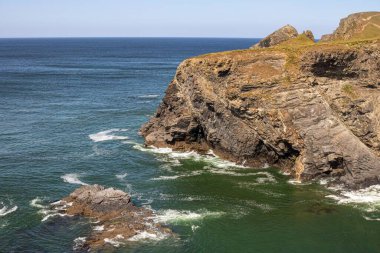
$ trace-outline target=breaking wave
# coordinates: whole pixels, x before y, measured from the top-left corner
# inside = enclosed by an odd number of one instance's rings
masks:
[[[180,178],[190,177],[197,176],[202,174],[202,171],[196,171],[189,173],[185,174],[170,176],[159,176],[161,177],[150,179],[154,181],[165,180],[174,180]]]
[[[80,250],[84,246],[86,241],[86,237],[79,237],[75,239],[74,238],[74,243],[73,250],[76,251]]]
[[[138,96],[139,98],[146,99],[158,98],[160,96],[158,95],[153,94],[149,94],[147,95],[142,95]]]
[[[165,239],[168,237],[168,234],[162,233],[151,233],[147,231],[142,231],[127,240],[130,241],[157,241]]]
[[[141,151],[160,155],[164,155],[174,161],[179,160],[191,159],[192,160],[205,162],[217,168],[228,168],[232,167],[239,168],[248,168],[244,166],[236,164],[236,163],[221,159],[221,158],[214,154],[211,150],[205,155],[201,155],[194,151],[190,151],[184,152],[174,151],[170,148],[158,148],[153,146],[145,147],[141,144],[137,144],[132,147]]]
[[[62,178],[64,182],[72,184],[87,185],[89,184],[83,182],[79,179],[80,175],[75,173],[69,173],[71,174],[66,174],[60,177]]]
[[[10,201],[9,205],[4,204],[4,202],[0,202],[0,217],[3,217],[14,212],[18,209],[18,206],[17,205],[13,205],[11,201]]]
[[[338,186],[339,187],[332,187],[328,188],[338,193],[334,194],[328,195],[325,197],[335,200],[339,204],[346,205],[350,205],[360,209],[366,213],[362,216],[367,220],[372,221],[380,221],[380,185],[374,185],[367,188],[362,189],[358,190],[354,190],[350,191]]]
[[[208,218],[218,218],[226,214],[223,212],[213,212],[205,210],[201,210],[197,212],[187,211],[181,211],[169,209],[167,210],[159,211],[156,217],[154,217],[155,221],[160,223],[167,224],[181,224],[186,223],[203,220],[203,219]]]
[[[123,132],[125,132],[129,130],[127,129],[110,129],[108,130],[99,132],[95,134],[90,134],[89,137],[92,141],[96,142],[100,142],[112,140],[125,140],[129,138],[126,136],[116,135],[112,133]]]
[[[128,175],[127,173],[123,173],[125,174],[120,174],[116,175],[116,179],[117,178],[121,180],[125,179]]]
[[[115,247],[119,247],[124,244],[125,244],[124,241],[124,237],[122,235],[118,235],[113,238],[105,238],[104,241],[106,243],[108,243]]]
[[[71,205],[73,203],[66,203],[66,201],[62,207],[62,208],[57,206],[62,203],[60,201],[50,204],[45,202],[47,202],[48,201],[44,198],[36,197],[36,198],[30,201],[29,205],[34,208],[35,208],[39,209],[37,213],[41,215],[42,217],[41,221],[44,222],[50,219],[50,218],[59,216],[60,217],[71,216],[61,212]]]

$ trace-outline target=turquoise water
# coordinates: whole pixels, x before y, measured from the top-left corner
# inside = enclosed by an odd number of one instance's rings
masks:
[[[183,59],[204,53],[246,48],[256,42],[252,39],[1,39],[0,45],[0,252],[72,252],[75,239],[90,234],[92,227],[85,219],[55,216],[47,211],[49,204],[67,195],[82,184],[99,184],[119,188],[130,193],[136,205],[152,208],[157,214],[158,220],[171,227],[178,236],[161,240],[142,240],[128,243],[118,248],[119,252],[346,252],[380,252],[379,191],[346,193],[347,199],[337,198],[337,193],[319,184],[291,184],[288,177],[273,169],[261,170],[238,167],[214,157],[202,157],[192,153],[173,153],[168,150],[143,149],[143,140],[137,134],[139,127],[154,113],[177,66]],[[369,193],[370,201],[361,202]]]

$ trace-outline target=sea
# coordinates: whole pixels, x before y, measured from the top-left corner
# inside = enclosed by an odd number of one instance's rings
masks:
[[[96,225],[83,218],[65,216],[50,209],[50,204],[66,196],[81,185],[98,184],[123,190],[130,194],[135,205],[153,209],[157,220],[174,231],[175,237],[154,237],[142,231],[137,240],[120,242],[115,245],[114,252],[189,252],[316,253],[328,252],[339,253],[380,253],[380,186],[375,186],[357,191],[349,191],[339,187],[328,187],[328,181],[296,182],[276,168],[246,168],[221,159],[211,153],[203,156],[193,152],[184,153],[144,146],[142,137],[138,135],[139,128],[153,116],[180,62],[190,57],[213,52],[247,48],[256,43],[258,39],[165,38],[47,38],[43,39],[0,39],[0,252],[76,252],[80,241],[94,230]]]

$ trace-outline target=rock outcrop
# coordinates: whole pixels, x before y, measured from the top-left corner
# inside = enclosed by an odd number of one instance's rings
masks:
[[[252,47],[264,48],[274,46],[298,36],[298,32],[294,27],[290,25],[287,25],[283,27],[274,32],[265,38],[255,45]]]
[[[298,180],[308,180],[322,178],[330,178],[337,183],[342,183],[351,188],[358,188],[380,183],[380,99],[380,40],[365,40],[349,42],[319,43],[315,44],[304,34],[287,42],[282,43],[269,49],[264,48],[216,53],[188,59],[181,63],[155,116],[140,129],[148,146],[169,147],[179,150],[196,150],[203,153],[211,149],[219,156],[239,163],[257,167],[269,164],[290,172]]]
[[[313,41],[315,41],[315,38],[313,32],[309,30],[307,30],[303,32],[303,36],[304,35],[308,38]]]
[[[54,204],[54,209],[62,210],[69,215],[77,215],[92,219],[96,225],[93,231],[79,247],[76,247],[77,250],[89,250],[89,251],[102,249],[107,246],[112,248],[112,244],[123,244],[128,242],[132,238],[140,233],[148,233],[156,236],[171,235],[170,229],[162,227],[160,224],[155,223],[153,219],[154,215],[152,211],[148,209],[134,206],[129,195],[123,191],[96,185],[89,185],[83,186],[77,189],[67,197]]]
[[[380,12],[365,12],[359,13],[352,14],[345,18],[341,20],[339,27],[335,30],[333,34],[323,35],[321,41],[345,40],[358,39],[367,39],[379,37],[380,33]]]

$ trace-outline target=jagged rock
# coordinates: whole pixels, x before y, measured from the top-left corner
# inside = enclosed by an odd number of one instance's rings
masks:
[[[141,207],[137,207],[132,204],[130,196],[125,192],[111,188],[105,188],[99,185],[86,185],[77,189],[67,197],[54,204],[54,208],[63,211],[69,215],[77,215],[92,219],[97,226],[102,228],[93,231],[80,246],[80,248],[76,247],[76,250],[83,250],[90,251],[102,249],[113,246],[108,242],[115,242],[119,244],[123,244],[128,243],[128,239],[144,231],[151,234],[159,236],[167,235],[171,235],[170,229],[164,227],[154,222],[154,215],[152,211]]]
[[[141,128],[141,133],[145,138],[146,144],[161,147],[169,147],[179,150],[196,150],[202,152],[212,149],[218,156],[243,164],[259,167],[269,164],[291,172],[297,179],[308,180],[328,177],[351,188],[358,188],[380,183],[380,93],[380,40],[366,41],[368,42],[305,44],[290,43],[269,49],[261,48],[254,50],[223,52],[191,58],[181,63],[155,116]]]
[[[335,30],[333,34],[324,35],[321,37],[321,41],[343,40],[358,39],[369,39],[374,38],[380,36],[380,12],[363,12],[359,13],[352,14],[345,18],[340,21],[339,27]]]
[[[264,48],[274,46],[293,38],[297,38],[298,34],[297,30],[294,27],[290,25],[287,25],[283,27],[274,32],[265,38],[255,45],[252,47],[257,48]]]
[[[315,38],[313,33],[311,32],[313,31],[307,30],[302,33],[302,34],[306,36],[308,38],[313,41],[315,41]]]

